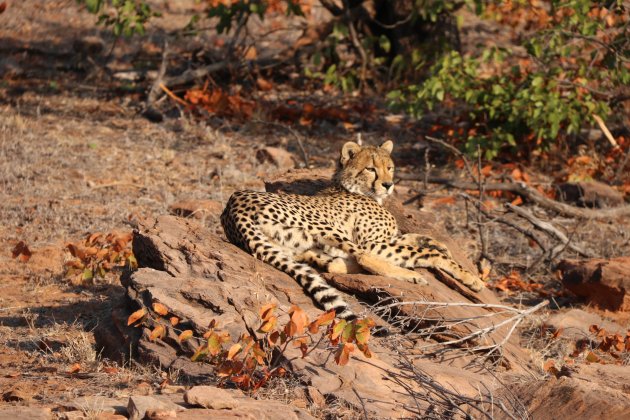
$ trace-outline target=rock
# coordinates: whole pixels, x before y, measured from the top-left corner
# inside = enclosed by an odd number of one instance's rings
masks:
[[[48,420],[52,419],[52,414],[50,408],[19,406],[4,407],[0,407],[0,420],[14,420],[18,419],[41,420]]]
[[[275,401],[269,400],[255,400],[244,395],[241,391],[229,389],[222,389],[210,386],[195,386],[186,392],[184,399],[189,404],[203,407],[209,410],[188,410],[184,415],[180,415],[179,418],[198,418],[202,414],[208,415],[208,418],[240,418],[244,415],[248,418],[259,420],[262,419],[281,419],[285,420],[292,419],[311,419],[313,418],[301,409]]]
[[[150,396],[130,396],[127,407],[127,412],[130,420],[134,420],[143,419],[148,412],[166,411],[167,412],[173,411],[177,412],[186,410],[185,408],[174,403],[169,400]]]
[[[291,169],[295,167],[295,160],[293,155],[284,149],[275,147],[265,147],[260,149],[256,153],[256,157],[259,162],[262,163],[268,162],[271,163],[279,169],[285,171]]]
[[[587,207],[596,207],[601,208],[619,206],[624,204],[624,198],[623,194],[606,184],[596,181],[585,182],[564,183],[557,186],[559,193],[559,200]]]
[[[196,386],[188,390],[184,395],[184,400],[189,404],[211,409],[219,410],[224,409],[231,409],[237,407],[239,403],[235,397],[243,397],[242,392],[236,390],[222,389],[210,386]]]
[[[197,219],[203,219],[209,216],[215,216],[220,215],[223,209],[223,205],[217,201],[211,200],[186,200],[182,201],[179,201],[169,206],[169,212],[174,215],[182,217],[193,217]]]
[[[597,306],[601,308],[616,311],[630,311],[630,257],[621,257],[612,259],[570,260],[562,260],[557,268],[562,272],[562,282],[567,289]]]
[[[33,397],[33,393],[29,390],[24,389],[18,385],[9,391],[5,392],[3,395],[3,401],[9,402],[13,402],[28,401]]]
[[[148,420],[155,420],[172,419],[177,417],[177,413],[176,410],[168,410],[162,409],[154,410],[152,409],[147,411],[144,418]]]
[[[324,396],[314,387],[309,385],[306,389],[306,393],[308,398],[311,402],[313,404],[316,406],[320,407],[324,407],[326,405],[326,401]]]
[[[614,322],[608,320],[597,314],[574,308],[564,311],[560,311],[552,314],[544,323],[555,331],[562,330],[560,337],[566,338],[573,341],[584,339],[593,335],[589,330],[590,325],[597,325],[601,328],[605,329],[608,333],[625,335],[626,328]]]
[[[74,399],[70,403],[63,405],[66,407],[73,408],[80,411],[85,412],[111,413],[114,414],[126,414],[127,412],[125,401],[117,399],[100,396],[85,396]]]
[[[541,419],[567,420],[578,419],[597,419],[630,418],[630,395],[621,391],[611,388],[601,383],[594,383],[592,376],[587,380],[575,377],[563,376],[557,379],[553,378],[547,381],[532,381],[510,387],[512,394],[517,396],[529,415],[528,418]],[[494,411],[495,418],[500,419],[510,418],[500,411]]]

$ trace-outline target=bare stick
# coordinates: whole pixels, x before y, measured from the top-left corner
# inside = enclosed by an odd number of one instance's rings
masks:
[[[595,114],[593,114],[593,117],[600,128],[610,143],[614,148],[619,148],[618,144],[605,124],[602,118]]]
[[[159,97],[162,91],[161,86],[163,83],[164,77],[166,73],[168,61],[168,40],[165,39],[162,54],[162,59],[158,74],[151,88],[147,97],[147,107],[151,107],[156,101]]]
[[[455,147],[448,143],[443,140],[434,137],[428,136],[424,136],[425,139],[431,142],[436,143],[446,148],[455,154],[463,160],[466,170],[469,175],[473,181],[477,181],[477,177],[473,174],[472,168],[468,160],[464,154],[459,150]]]
[[[562,248],[567,247],[585,257],[593,257],[593,254],[571,243],[570,239],[562,232],[555,227],[550,223],[539,219],[525,209],[520,207],[515,206],[507,202],[504,207],[529,221],[534,226],[559,240],[562,244]]]

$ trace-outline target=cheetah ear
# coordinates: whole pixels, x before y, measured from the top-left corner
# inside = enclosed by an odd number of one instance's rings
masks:
[[[380,145],[380,149],[381,149],[391,154],[391,153],[393,149],[393,142],[390,140],[388,140],[386,141]]]
[[[361,149],[361,146],[354,142],[346,142],[342,148],[340,162],[341,166],[345,166],[349,160],[353,158]]]

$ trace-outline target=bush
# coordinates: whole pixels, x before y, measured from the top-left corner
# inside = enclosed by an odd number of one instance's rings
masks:
[[[439,106],[452,109],[461,117],[468,120],[469,126],[460,136],[466,151],[473,153],[480,147],[490,159],[506,148],[546,149],[557,141],[565,140],[593,121],[593,115],[604,117],[610,114],[616,92],[630,83],[628,64],[630,58],[627,11],[621,3],[576,1],[529,2],[499,3],[489,5],[483,13],[487,17],[492,17],[506,24],[514,24],[525,19],[532,30],[512,49],[486,48],[477,56],[464,56],[454,51],[445,53],[430,69],[428,77],[421,83],[391,92],[389,96],[393,104],[401,106],[413,115],[418,116]]]

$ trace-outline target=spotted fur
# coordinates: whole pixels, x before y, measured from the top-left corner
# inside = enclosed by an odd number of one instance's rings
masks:
[[[394,144],[390,140],[377,147],[362,147],[352,142],[346,143],[342,149],[338,167],[333,179],[333,186],[313,196],[307,196],[248,191],[238,191],[231,196],[221,216],[222,225],[229,240],[261,260],[294,277],[309,295],[326,310],[334,309],[340,318],[351,319],[355,316],[337,290],[327,284],[313,265],[334,273],[353,273],[363,269],[372,273],[402,279],[423,285],[429,284],[412,268],[421,267],[443,270],[476,292],[484,286],[478,277],[467,271],[454,261],[447,248],[430,237],[414,234],[400,235],[395,218],[382,205],[382,200],[393,192],[394,165],[390,155]]]

